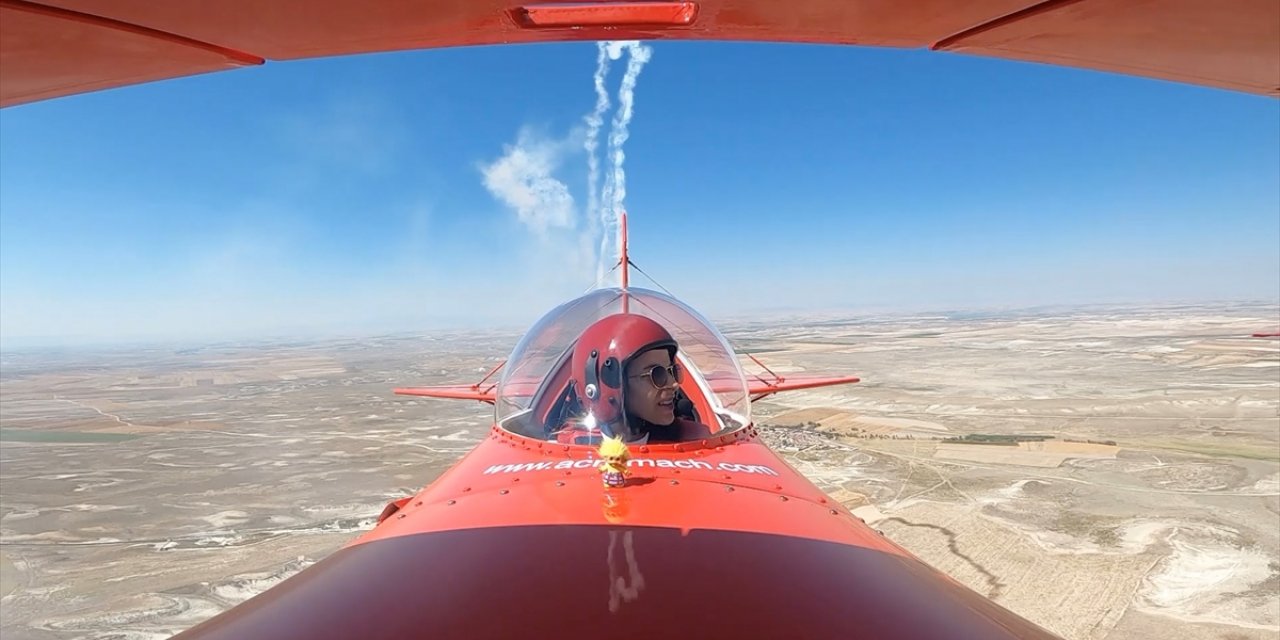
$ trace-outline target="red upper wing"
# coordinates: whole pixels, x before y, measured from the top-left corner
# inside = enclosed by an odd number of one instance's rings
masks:
[[[76,93],[281,60],[436,47],[571,40],[680,39],[775,41],[922,48],[1071,66],[1173,80],[1275,96],[1280,94],[1280,3],[1275,0],[1143,0],[915,0],[907,3],[872,0],[701,0],[690,19],[648,24],[653,18],[617,16],[613,25],[588,21],[580,26],[536,26],[527,19],[553,3],[520,3],[503,0],[442,0],[421,3],[398,0],[163,0],[0,0],[0,107]],[[606,15],[620,14],[615,5]]]

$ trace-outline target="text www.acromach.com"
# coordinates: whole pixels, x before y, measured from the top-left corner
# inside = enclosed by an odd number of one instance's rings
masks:
[[[635,458],[627,462],[628,467],[646,467],[676,469],[696,469],[777,476],[778,472],[767,466],[729,462],[719,462],[714,464],[700,460],[680,459],[676,460],[644,458]],[[489,466],[483,473],[488,474],[511,473],[533,471],[581,469],[595,468],[601,461],[594,459],[581,459],[579,460],[564,460],[557,462],[546,461],[538,462],[501,464]]]

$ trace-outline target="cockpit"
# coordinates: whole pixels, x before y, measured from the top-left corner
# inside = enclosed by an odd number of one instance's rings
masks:
[[[519,342],[505,364],[496,395],[496,422],[504,429],[523,436],[572,444],[593,444],[610,434],[608,426],[598,424],[589,410],[584,410],[596,392],[596,381],[574,367],[574,351],[585,331],[604,319],[622,313],[642,316],[660,325],[679,345],[668,370],[671,380],[655,371],[664,384],[670,383],[674,399],[673,412],[679,420],[704,425],[711,434],[720,435],[746,426],[750,421],[750,398],[744,374],[736,355],[720,332],[696,311],[668,295],[639,288],[620,289],[599,289],[554,308],[534,325]],[[561,432],[571,425],[596,436],[566,440]]]

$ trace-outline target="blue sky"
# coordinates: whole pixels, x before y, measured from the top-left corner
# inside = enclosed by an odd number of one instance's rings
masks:
[[[1280,299],[1280,102],[1259,96],[1104,73],[918,51],[766,44],[656,42],[637,80],[624,164],[634,260],[672,291],[715,318],[778,309],[939,310],[1134,302]],[[52,100],[0,111],[0,339],[192,339],[525,323],[595,281],[588,199],[584,119],[595,104],[596,45],[577,43],[420,51],[284,63]],[[607,81],[614,108],[626,55],[612,64]],[[524,222],[508,202],[525,202]]]

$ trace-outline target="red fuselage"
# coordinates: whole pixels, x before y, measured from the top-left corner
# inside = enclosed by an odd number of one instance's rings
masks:
[[[182,638],[575,638],[580,637],[651,638],[1052,638],[1050,634],[922,563],[830,499],[764,445],[753,427],[703,441],[633,448],[628,485],[614,490],[603,485],[594,448],[533,440],[494,426],[490,436],[441,477],[342,550],[269,591],[187,632]]]

